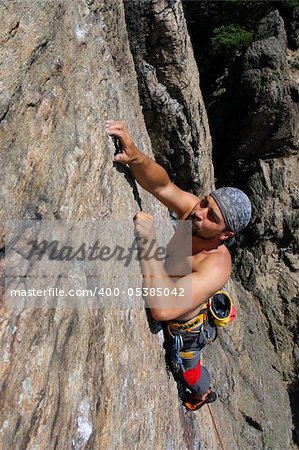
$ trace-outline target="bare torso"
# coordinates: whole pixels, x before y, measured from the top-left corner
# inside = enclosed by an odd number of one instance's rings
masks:
[[[196,250],[196,238],[193,238],[192,246],[189,242],[189,250],[182,242],[182,235],[180,230],[178,229],[169,244],[167,253],[169,256],[165,264],[165,269],[170,276],[179,278],[194,272],[200,272],[203,265],[207,264],[207,262],[223,267],[223,272],[225,275],[226,281],[228,280],[231,272],[231,257],[227,247],[223,244],[212,250]],[[199,306],[176,318],[179,320],[188,320],[196,316],[202,308],[201,303]],[[219,280],[215,280],[215,288],[214,293],[222,286],[219,286]],[[212,273],[210,277],[214,277]],[[211,280],[212,285],[214,280]],[[177,301],[180,301],[179,296]]]

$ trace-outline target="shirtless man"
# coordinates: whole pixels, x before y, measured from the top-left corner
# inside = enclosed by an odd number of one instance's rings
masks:
[[[230,277],[232,266],[230,253],[224,243],[242,229],[246,227],[251,217],[251,205],[247,196],[241,191],[235,188],[220,188],[204,198],[200,199],[196,196],[182,190],[172,183],[166,171],[152,159],[138,150],[123,121],[108,120],[106,129],[107,133],[118,138],[121,144],[121,152],[114,157],[115,161],[124,164],[128,164],[137,182],[170,209],[174,211],[180,220],[192,220],[192,254],[186,261],[190,268],[189,275],[182,276],[179,280],[174,283],[161,263],[154,260],[140,262],[144,280],[144,286],[151,288],[169,288],[170,292],[174,288],[182,288],[189,301],[179,303],[178,297],[169,295],[161,304],[156,302],[160,299],[147,298],[153,319],[170,323],[175,320],[183,323],[195,318],[200,312],[204,304],[213,294],[224,286]],[[183,360],[184,381],[199,405],[215,400],[215,394],[210,389],[210,378],[206,369],[200,365],[200,352],[196,353],[192,362]],[[140,212],[134,216],[136,234],[149,240],[155,237],[152,215]],[[155,276],[159,272],[159,277]]]

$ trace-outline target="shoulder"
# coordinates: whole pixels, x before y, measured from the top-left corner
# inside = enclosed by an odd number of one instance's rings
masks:
[[[212,283],[221,284],[219,288],[228,281],[232,271],[232,261],[230,253],[226,247],[223,245],[214,251],[209,251],[203,252],[195,256],[193,263],[192,268],[194,275],[198,274],[200,277],[205,276],[210,278]]]

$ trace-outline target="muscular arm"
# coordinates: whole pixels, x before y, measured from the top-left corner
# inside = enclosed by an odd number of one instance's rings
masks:
[[[180,277],[180,273],[176,273],[176,279],[170,277],[164,268],[163,262],[154,257],[146,258],[140,258],[141,270],[144,278],[143,287],[148,289],[148,294],[146,299],[154,319],[159,320],[166,321],[174,319],[193,311],[202,304],[228,281],[231,271],[231,263],[230,256],[223,254],[214,253],[206,256],[198,265],[196,271],[190,274]],[[134,219],[135,225],[135,234],[140,238],[141,248],[145,255],[151,246],[151,255],[155,255],[156,249],[156,244],[152,247],[152,242],[156,241],[152,215],[143,213],[137,213]],[[170,295],[164,295],[166,289]],[[176,271],[179,270],[177,265]]]
[[[194,310],[201,305],[226,283],[230,275],[230,271],[224,271],[222,265],[212,259],[202,264],[200,270],[191,274],[184,276],[174,283],[165,271],[162,275],[162,267],[158,274],[156,270],[150,274],[147,272],[144,279],[144,287],[155,288],[155,292],[159,292],[157,288],[163,289],[168,288],[173,294],[161,297],[148,295],[147,299],[153,318],[162,321],[168,321],[179,317],[189,312]],[[183,296],[178,296],[179,293],[183,293]]]
[[[123,122],[119,121],[109,121],[107,127],[108,134],[118,137],[122,145],[122,153],[115,156],[115,160],[123,164],[128,164],[133,174],[137,181],[142,187],[153,195],[166,206],[174,211],[181,218],[194,207],[198,200],[196,196],[182,190],[172,183],[165,169],[139,150],[133,141]]]
[[[175,212],[180,218],[190,211],[198,201],[198,198],[192,194],[184,191],[179,188],[173,183],[171,181],[165,169],[158,164],[152,159],[138,151],[139,153],[135,161],[128,163],[134,176],[141,186],[152,194],[166,206]]]

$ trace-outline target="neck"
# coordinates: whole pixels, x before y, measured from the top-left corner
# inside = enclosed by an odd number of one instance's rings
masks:
[[[192,238],[192,254],[196,254],[203,251],[215,250],[216,249],[221,245],[224,243],[217,238],[213,239],[204,239],[194,236]]]

